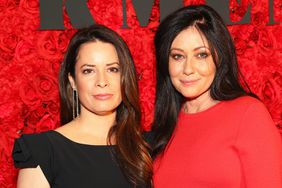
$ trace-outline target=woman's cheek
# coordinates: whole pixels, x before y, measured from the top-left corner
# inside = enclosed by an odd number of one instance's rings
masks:
[[[208,76],[215,75],[215,64],[214,66],[213,62],[202,62],[198,64],[197,67],[198,73],[203,76]]]
[[[169,71],[170,77],[174,77],[178,75],[182,72],[183,66],[179,63],[173,62],[169,62]]]

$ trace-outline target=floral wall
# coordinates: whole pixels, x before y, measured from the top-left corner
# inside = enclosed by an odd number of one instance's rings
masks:
[[[40,22],[39,15],[39,0],[0,0],[0,92],[0,188],[11,188],[16,186],[17,171],[13,166],[11,155],[14,139],[25,133],[40,132],[56,128],[59,124],[58,70],[70,38],[75,32],[66,13],[64,17],[66,30],[59,30],[39,31]],[[249,2],[251,6],[251,23],[244,25],[234,25],[228,27],[235,41],[240,67],[252,91],[258,95],[265,104],[270,112],[274,121],[278,128],[282,128],[282,0],[274,0],[274,20],[281,23],[273,25],[268,25],[269,17],[268,0],[241,0],[241,6],[234,0],[230,0],[231,20],[235,22],[240,20],[245,13]],[[122,0],[88,0],[88,7],[96,22],[106,25],[121,34],[131,49],[136,65],[139,78],[140,97],[143,115],[143,128],[149,131],[153,116],[155,85],[155,60],[153,44],[154,33],[159,23],[159,1],[154,2],[149,24],[145,27],[140,27],[131,1],[127,0],[127,23],[131,29],[121,29],[123,21],[122,14]],[[205,3],[205,0],[185,0],[184,5],[201,3]]]

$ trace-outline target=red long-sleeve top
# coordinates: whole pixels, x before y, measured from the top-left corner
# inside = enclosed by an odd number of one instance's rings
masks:
[[[281,137],[270,116],[264,105],[256,99],[249,97],[241,97],[234,100],[219,102],[214,106],[204,111],[193,114],[186,114],[181,110],[176,128],[173,136],[162,157],[160,156],[154,161],[154,174],[153,178],[154,188],[282,188],[282,150]]]

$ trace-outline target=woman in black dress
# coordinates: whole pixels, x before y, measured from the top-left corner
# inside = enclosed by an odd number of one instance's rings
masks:
[[[78,31],[71,40],[60,71],[60,79],[61,122],[62,126],[55,130],[45,132],[38,134],[23,135],[15,141],[13,156],[16,167],[20,168],[17,186],[19,188],[79,188],[113,188],[142,187],[148,185],[152,174],[151,167],[151,159],[147,150],[147,145],[142,138],[140,123],[140,109],[138,97],[138,88],[134,65],[129,49],[119,35],[110,29],[100,25],[95,25]]]

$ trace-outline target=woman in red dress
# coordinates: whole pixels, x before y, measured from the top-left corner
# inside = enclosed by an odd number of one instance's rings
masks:
[[[205,5],[197,5],[182,8],[173,13],[161,22],[155,37],[155,42],[157,61],[157,85],[155,119],[152,129],[155,134],[153,145],[154,169],[153,183],[155,188],[282,188],[282,153],[281,138],[266,108],[250,91],[246,91],[239,82],[240,78],[235,49],[232,39],[221,17],[211,8]]]

